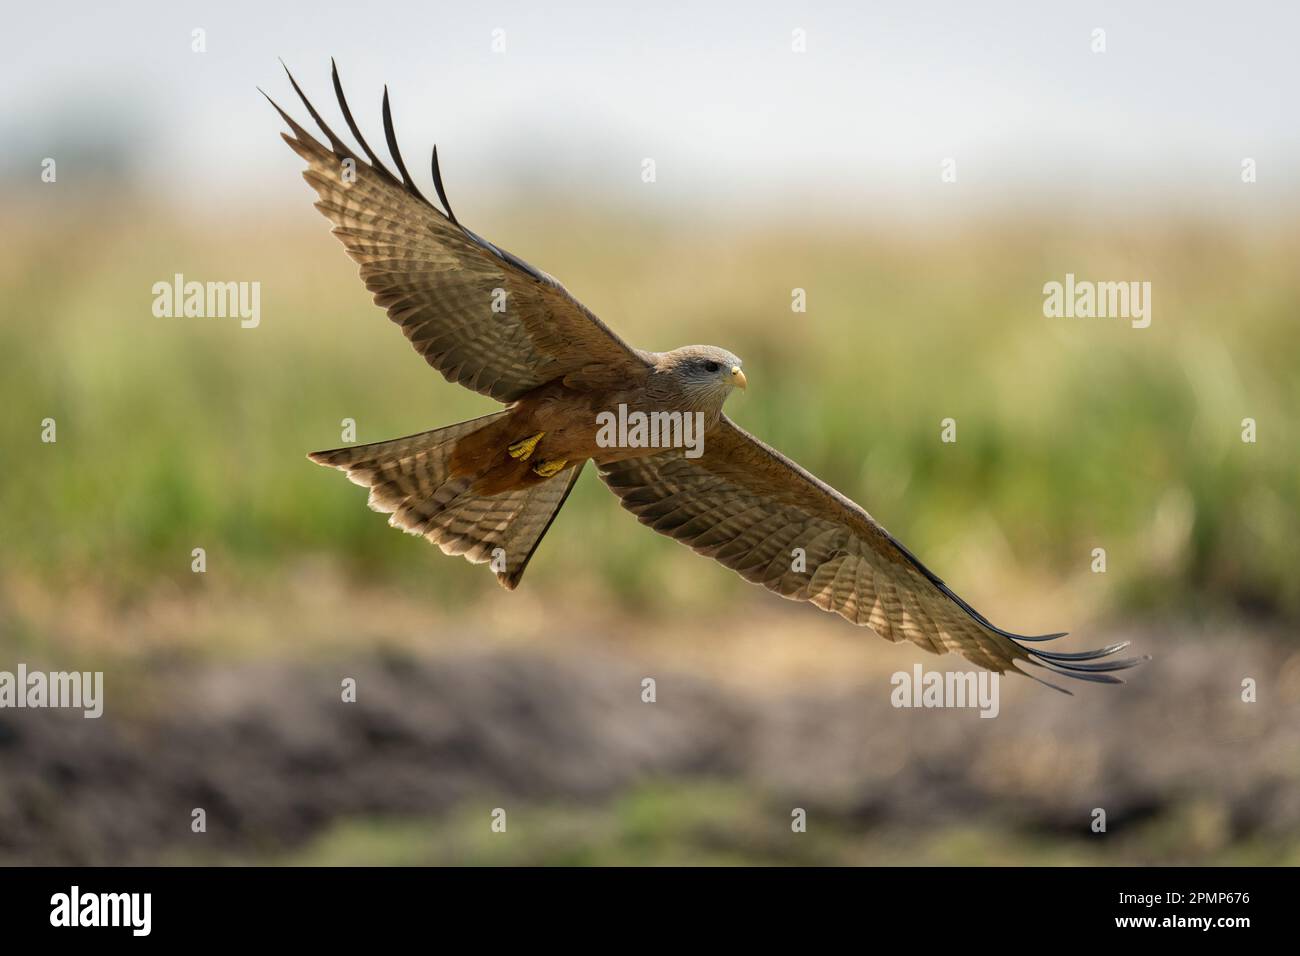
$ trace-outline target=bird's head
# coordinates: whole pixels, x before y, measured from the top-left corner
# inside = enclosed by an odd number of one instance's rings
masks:
[[[659,372],[671,376],[682,392],[697,408],[720,407],[734,388],[746,389],[747,383],[739,357],[724,349],[712,346],[694,345],[680,348],[660,354],[657,366]]]

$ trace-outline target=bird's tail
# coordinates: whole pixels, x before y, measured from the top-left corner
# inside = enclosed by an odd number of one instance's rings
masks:
[[[504,587],[515,589],[535,549],[567,497],[582,467],[578,462],[549,479],[492,495],[476,494],[473,488],[480,473],[457,473],[452,464],[460,441],[510,416],[506,410],[477,419],[389,441],[316,452],[308,456],[312,461],[344,470],[353,482],[370,489],[369,506],[376,511],[390,514],[389,525],[426,538],[448,555],[462,555],[474,563],[489,563]]]

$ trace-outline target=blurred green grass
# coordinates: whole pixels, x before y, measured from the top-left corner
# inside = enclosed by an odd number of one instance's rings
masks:
[[[502,214],[475,227],[556,276],[631,342],[655,350],[699,341],[726,346],[744,357],[752,387],[729,403],[731,416],[861,503],[946,578],[957,568],[996,562],[1009,573],[1086,580],[1093,547],[1109,551],[1106,599],[1125,611],[1244,611],[1300,621],[1296,408],[1300,408],[1300,277],[1295,233],[1254,233],[1198,222],[1084,223],[1067,231],[1051,221],[988,221],[947,233],[814,223],[676,225],[538,208],[525,217]],[[432,373],[370,300],[349,261],[303,200],[301,212],[241,210],[222,226],[119,203],[75,218],[19,209],[4,236],[0,277],[4,482],[0,482],[1,568],[53,587],[91,586],[129,602],[159,584],[198,588],[189,551],[205,547],[210,576],[273,593],[279,575],[305,557],[328,555],[358,581],[382,581],[450,605],[466,605],[496,586],[491,576],[393,530],[366,508],[364,491],[304,459],[306,451],[339,445],[341,419],[355,418],[360,442],[391,438],[475,416],[493,407]],[[599,590],[638,610],[668,592],[688,607],[724,607],[744,593],[740,580],[638,527],[588,471],[533,563],[524,586]],[[1122,320],[1043,318],[1041,285],[1069,271],[1082,278],[1152,281],[1155,318],[1143,331]],[[262,326],[244,331],[234,319],[155,319],[150,286],[179,272],[189,279],[262,282]],[[957,444],[939,442],[941,419],[958,420]],[[43,418],[58,420],[58,444],[39,442]],[[1258,443],[1240,442],[1241,419],[1259,421]],[[792,288],[807,289],[808,313],[790,312]]]

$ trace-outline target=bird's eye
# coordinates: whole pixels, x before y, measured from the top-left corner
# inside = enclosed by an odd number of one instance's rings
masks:
[[[709,373],[714,373],[718,372],[720,367],[718,363],[713,361],[707,361],[704,366]]]

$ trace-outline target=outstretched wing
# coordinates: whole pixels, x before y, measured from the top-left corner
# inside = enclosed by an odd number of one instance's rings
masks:
[[[680,450],[600,465],[601,477],[643,524],[674,538],[786,598],[807,601],[895,642],[906,639],[935,654],[954,650],[981,667],[1001,673],[1019,662],[1038,665],[1061,675],[1105,683],[1122,682],[1109,673],[1140,663],[1139,659],[1093,662],[1121,650],[1127,643],[1076,653],[1051,652],[1024,645],[1065,636],[1059,633],[1028,638],[995,627],[928,570],[863,509],[723,416],[718,426],[705,435],[703,456],[687,459]]]
[[[432,158],[433,181],[444,209],[435,208],[414,186],[398,149],[385,88],[383,118],[388,148],[401,179],[389,171],[362,137],[345,100],[335,66],[332,79],[343,117],[370,162],[358,157],[323,120],[290,75],[292,85],[330,145],[323,145],[271,100],[292,131],[283,138],[309,165],[302,175],[319,194],[316,206],[334,225],[333,231],[359,266],[366,286],[427,362],[450,380],[506,403],[553,379],[598,381],[626,379],[630,368],[647,365],[646,356],[623,341],[552,278],[461,226],[446,201],[435,147]]]

